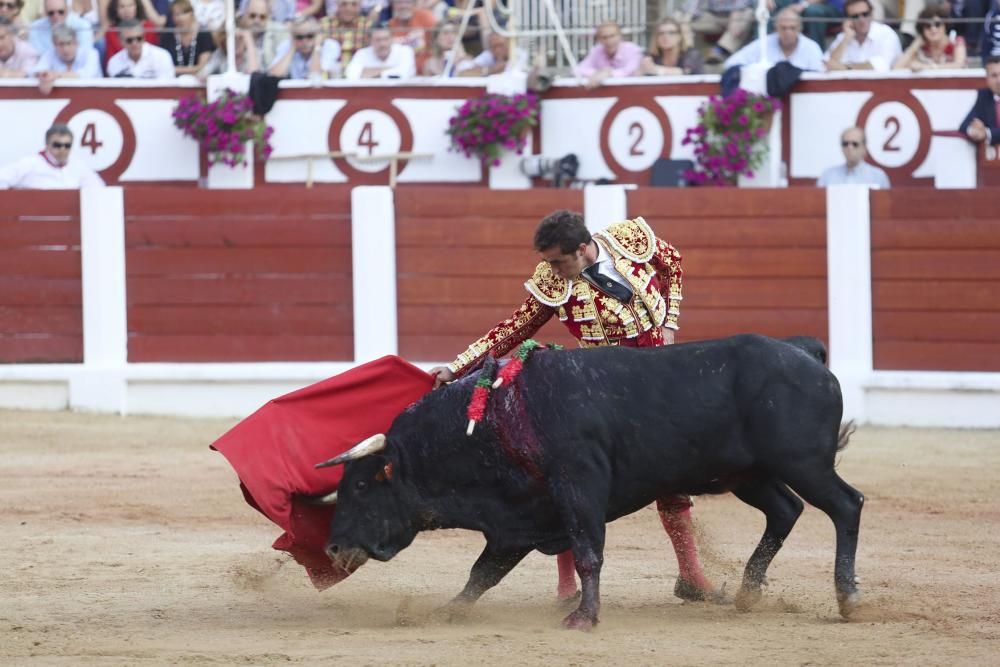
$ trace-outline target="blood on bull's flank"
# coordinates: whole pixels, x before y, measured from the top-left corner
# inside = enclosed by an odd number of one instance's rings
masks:
[[[599,586],[607,522],[636,511],[665,494],[731,493],[766,514],[766,529],[747,563],[735,604],[746,611],[761,597],[767,569],[804,508],[801,498],[829,515],[836,529],[834,580],[840,613],[847,618],[860,602],[854,568],[863,496],[835,473],[835,457],[846,446],[850,431],[841,426],[842,400],[838,381],[822,363],[825,353],[820,342],[803,337],[784,341],[753,335],[649,349],[619,348],[536,352],[514,381],[495,389],[472,436],[466,436],[466,409],[480,375],[476,373],[429,394],[401,414],[388,431],[321,465],[346,463],[326,552],[341,566],[355,567],[369,558],[387,561],[409,545],[420,531],[460,527],[481,532],[487,540],[463,590],[449,603],[455,610],[473,603],[534,550],[553,555],[571,547],[582,584],[581,604],[563,620],[565,627],[587,629],[599,622]]]

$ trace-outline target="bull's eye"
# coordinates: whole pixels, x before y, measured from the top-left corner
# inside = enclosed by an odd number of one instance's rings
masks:
[[[360,492],[362,492],[366,490],[368,485],[366,481],[362,480],[359,480],[356,484],[356,490]]]

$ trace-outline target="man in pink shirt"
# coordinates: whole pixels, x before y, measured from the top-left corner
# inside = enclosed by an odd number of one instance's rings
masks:
[[[607,20],[598,25],[596,37],[598,42],[590,51],[583,61],[577,65],[576,75],[586,78],[585,88],[594,88],[610,77],[626,77],[638,74],[643,54],[642,48],[633,42],[622,41],[621,28],[615,21]]]

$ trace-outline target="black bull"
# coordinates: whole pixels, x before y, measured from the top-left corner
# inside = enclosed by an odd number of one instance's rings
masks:
[[[569,627],[588,627],[597,622],[606,522],[637,511],[662,495],[731,492],[766,515],[766,530],[748,562],[735,603],[746,610],[760,597],[767,568],[804,508],[800,497],[829,515],[836,528],[835,586],[841,614],[847,617],[859,602],[854,567],[863,496],[835,474],[835,456],[848,438],[841,426],[842,400],[837,378],[818,360],[823,346],[813,339],[794,339],[793,344],[753,334],[651,349],[608,348],[539,352],[530,358],[513,386],[494,390],[484,420],[466,437],[466,411],[477,376],[473,375],[430,394],[399,416],[376,451],[348,463],[341,483],[327,551],[339,564],[352,567],[371,557],[385,562],[411,543],[419,531],[458,527],[483,532],[487,543],[454,605],[470,604],[495,585],[533,549],[551,555],[572,547],[582,584],[581,605],[563,621]],[[339,464],[346,455],[320,465]]]

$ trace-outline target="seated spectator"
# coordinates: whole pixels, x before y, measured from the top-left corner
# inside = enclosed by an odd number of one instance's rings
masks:
[[[73,138],[70,128],[64,124],[54,124],[46,131],[45,138],[46,146],[42,151],[0,168],[0,189],[76,189],[86,187],[100,187],[105,185],[100,176],[89,167],[77,161],[70,161]]]
[[[202,29],[212,32],[222,29],[225,23],[226,11],[224,0],[192,0],[192,6],[194,10],[195,20]]]
[[[261,66],[252,33],[247,29],[239,28],[234,39],[236,51],[235,59],[237,71],[246,74],[251,74],[260,70]],[[196,74],[197,78],[205,82],[210,75],[225,73],[227,69],[227,33],[223,30],[213,33],[213,40],[216,47],[208,61]]]
[[[984,64],[990,57],[1000,56],[1000,0],[993,0],[989,10],[985,16],[980,40],[981,44],[980,53]]]
[[[433,14],[429,10],[416,8],[414,0],[392,0],[392,17],[388,22],[395,43],[410,46],[415,54],[417,71],[421,71],[423,64],[430,55],[431,31],[436,27],[436,21]]]
[[[271,18],[273,16],[268,0],[249,0],[246,4],[242,17],[246,22],[246,27],[251,31],[256,52],[262,67],[274,62],[277,55],[278,46],[288,38],[288,30],[285,25]]]
[[[111,58],[123,49],[121,33],[123,22],[139,22],[144,30],[144,38],[149,44],[159,45],[159,34],[154,23],[146,15],[144,6],[137,0],[110,0],[107,9],[109,25],[105,38],[106,45],[104,55],[105,70]]]
[[[827,30],[831,24],[823,19],[833,19],[842,17],[842,0],[776,0],[773,8],[775,17],[787,8],[801,17],[803,26],[801,32],[815,42],[822,50],[825,46]]]
[[[171,55],[176,75],[195,74],[206,65],[214,50],[214,45],[210,33],[201,29],[196,20],[193,8],[189,0],[175,0],[171,6],[170,11],[175,31],[164,33],[161,37],[160,46]]]
[[[526,67],[524,62],[518,63],[510,58],[511,39],[496,33],[491,33],[489,37],[489,48],[472,59],[466,60],[456,66],[456,72],[458,76],[488,76],[510,70],[517,70],[524,71]]]
[[[872,20],[872,6],[869,0],[847,0],[845,7],[845,20],[842,31],[835,39],[824,57],[828,71],[837,71],[854,69],[873,70],[883,72],[888,71],[901,53],[899,37],[888,25]]]
[[[844,131],[841,136],[841,147],[846,160],[845,164],[831,167],[823,172],[817,182],[817,186],[824,187],[831,185],[848,184],[866,184],[883,189],[890,189],[890,182],[886,173],[881,169],[865,162],[867,151],[864,131],[856,126]]]
[[[765,38],[766,42],[767,59],[771,64],[786,61],[804,71],[824,71],[823,54],[818,44],[811,39],[805,38],[802,33],[802,20],[799,13],[790,7],[786,7],[778,12],[774,22],[776,32],[768,34]],[[760,61],[761,52],[760,37],[742,48],[725,62],[725,68],[748,65]]]
[[[706,59],[707,64],[721,64],[726,58],[743,46],[751,34],[754,8],[757,3],[753,0],[689,0],[686,11],[693,31],[701,36],[721,34]]]
[[[918,35],[893,65],[893,69],[909,69],[915,72],[927,69],[960,69],[965,67],[967,58],[965,40],[960,36],[948,35],[946,22],[949,15],[945,8],[938,6],[920,11],[917,24]]]
[[[289,23],[295,19],[295,0],[265,0],[267,6],[268,16],[263,19],[273,21],[279,24]],[[237,16],[247,16],[251,10],[250,7],[253,0],[241,0],[238,7]],[[332,11],[328,13],[332,16]]]
[[[461,24],[464,14],[469,10],[470,16],[461,40],[464,52],[472,57],[480,54],[487,47],[487,38],[490,31],[490,24],[482,0],[455,0],[452,8],[446,12],[445,17],[447,21]],[[493,14],[500,25],[503,21],[498,8]]]
[[[147,42],[144,33],[144,25],[136,20],[125,20],[120,25],[120,35],[125,47],[109,59],[107,67],[107,76],[114,78],[124,78],[170,80],[175,79],[175,70],[172,55],[164,49]]]
[[[302,80],[318,80],[322,78],[335,77],[340,74],[340,46],[336,41],[324,38],[320,33],[320,26],[318,21],[310,16],[296,20],[292,25],[291,38],[280,45],[275,59],[270,65],[268,73],[274,76]],[[317,46],[318,38],[322,42]]]
[[[14,29],[16,37],[24,41],[29,40],[28,27],[26,22],[21,15],[24,0],[0,0],[0,18],[8,20]]]
[[[386,78],[403,79],[416,76],[415,55],[412,47],[394,42],[391,31],[387,26],[379,24],[372,28],[369,35],[370,46],[357,50],[351,60],[345,72],[345,78],[353,80],[376,78]]]
[[[439,25],[435,32],[430,58],[425,61],[421,74],[425,76],[440,76],[447,71],[446,76],[454,76],[457,68],[470,61],[469,56],[464,51],[457,39],[458,33],[458,26],[453,23],[446,22]],[[450,63],[449,58],[453,59]]]
[[[652,34],[650,52],[643,57],[640,67],[640,72],[645,75],[669,75],[702,74],[705,68],[700,53],[690,44],[681,23],[674,19],[666,19],[656,26]]]
[[[47,96],[51,91],[55,80],[63,78],[102,78],[99,54],[93,46],[82,49],[77,40],[77,32],[67,25],[59,25],[52,29],[53,48],[41,55],[32,72],[38,78],[40,91]]]
[[[8,18],[0,16],[0,78],[24,78],[34,68],[39,58],[38,54],[30,44],[17,36],[17,29]]]
[[[30,43],[39,54],[53,52],[53,31],[56,26],[65,25],[75,34],[75,42],[82,53],[88,53],[94,42],[93,30],[87,21],[77,16],[69,14],[66,0],[44,0],[45,17],[39,18],[30,25]]]
[[[324,34],[337,41],[341,47],[341,67],[345,69],[355,51],[367,45],[367,36],[374,19],[370,16],[361,15],[361,5],[360,0],[338,0],[335,13],[323,19],[322,26]]]
[[[968,136],[971,141],[978,143],[985,143],[991,145],[1000,145],[1000,55],[989,57],[985,63],[987,88],[977,90],[977,97],[973,107],[968,114],[959,129]]]
[[[636,76],[639,72],[643,53],[641,47],[632,42],[622,41],[621,30],[617,22],[608,20],[601,23],[597,28],[596,37],[598,42],[575,68],[577,76],[586,77],[585,87],[590,89],[598,87],[606,78]]]

